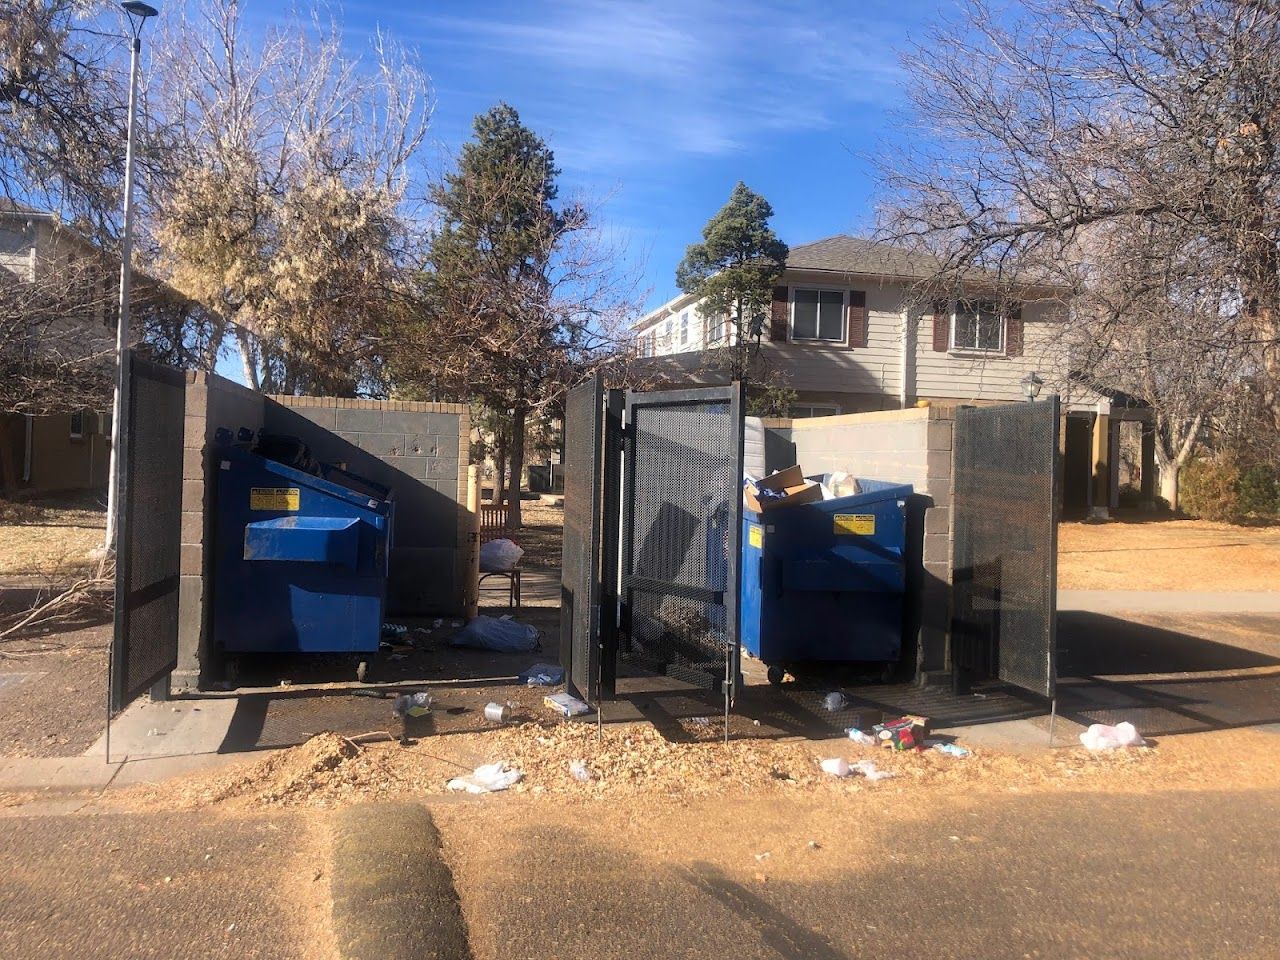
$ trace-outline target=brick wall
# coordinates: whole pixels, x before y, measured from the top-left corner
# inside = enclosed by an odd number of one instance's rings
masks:
[[[265,396],[226,379],[195,372],[188,375],[184,437],[183,509],[179,611],[179,662],[172,681],[176,689],[191,689],[220,678],[221,667],[210,645],[214,474],[218,468],[210,453],[217,428],[247,429],[302,437],[318,460],[345,464],[350,471],[392,488],[397,502],[388,588],[388,611],[392,614],[462,613],[471,592],[471,552],[467,535],[473,518],[466,506],[470,425],[468,408],[462,405],[307,397]]]
[[[844,470],[854,476],[913,485],[915,494],[907,506],[908,635],[918,636],[917,667],[920,673],[945,670],[952,575],[952,440],[954,425],[954,406],[929,407],[805,419],[765,419],[767,468],[771,471],[797,462],[807,475]]]

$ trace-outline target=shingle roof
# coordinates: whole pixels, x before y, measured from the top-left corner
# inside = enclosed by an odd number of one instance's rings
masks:
[[[938,261],[931,255],[848,235],[839,235],[791,248],[787,261],[788,268],[922,279],[926,279],[936,274],[939,268]]]

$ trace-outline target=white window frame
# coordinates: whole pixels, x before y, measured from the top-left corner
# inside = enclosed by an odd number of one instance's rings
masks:
[[[848,344],[848,311],[849,289],[830,286],[810,285],[794,285],[789,288],[789,329],[788,334],[790,342],[820,344]],[[795,318],[796,296],[797,291],[813,291],[819,294],[837,292],[841,294],[841,331],[839,338],[831,339],[818,337],[810,338],[798,338],[795,334]],[[820,311],[818,327],[820,331]]]
[[[683,347],[689,345],[689,310],[685,310],[680,314],[679,333],[679,346]]]
[[[948,353],[965,356],[999,357],[1007,355],[1007,329],[1008,317],[1000,308],[1000,304],[993,301],[973,300],[981,305],[992,305],[999,316],[999,326],[1000,342],[998,348],[984,348],[976,346],[960,346],[955,342],[958,324],[958,307],[962,301],[953,301],[950,315]]]
[[[706,346],[712,346],[718,344],[727,339],[729,323],[728,314],[716,313],[708,321],[706,332]]]

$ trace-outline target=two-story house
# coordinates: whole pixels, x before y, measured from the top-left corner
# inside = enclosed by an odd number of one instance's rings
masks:
[[[0,267],[20,283],[35,285],[46,281],[54,299],[65,304],[66,313],[51,320],[44,316],[37,322],[17,315],[23,308],[20,299],[9,298],[3,309],[16,315],[6,317],[4,351],[50,351],[102,358],[103,378],[111,378],[110,356],[114,346],[116,279],[117,268],[94,245],[51,213],[7,202],[0,210]],[[71,409],[52,415],[32,415],[0,412],[0,494],[27,494],[106,487],[109,466],[110,406],[102,410]],[[29,328],[25,343],[20,343],[24,321]]]
[[[908,407],[924,402],[958,404],[1025,400],[1024,380],[1034,373],[1044,383],[1044,393],[1059,393],[1068,416],[1064,424],[1067,510],[1092,511],[1096,516],[1117,505],[1121,421],[1147,419],[1147,412],[1120,405],[1074,381],[1061,321],[1068,307],[1058,288],[1023,286],[1021,302],[1000,301],[979,283],[944,301],[919,302],[918,287],[938,271],[931,257],[845,234],[792,248],[760,339],[759,368],[778,377],[798,394],[789,411],[792,417],[822,416]],[[731,342],[738,333],[726,317],[702,317],[695,297],[682,294],[643,316],[634,326],[635,350],[656,377],[669,384],[713,383],[724,377],[707,362],[708,350]],[[1143,491],[1154,490],[1153,438],[1143,431]]]

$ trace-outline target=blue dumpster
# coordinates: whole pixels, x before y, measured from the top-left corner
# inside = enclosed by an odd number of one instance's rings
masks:
[[[214,641],[228,653],[303,652],[334,653],[374,653],[380,642],[394,505],[389,489],[327,464],[309,464],[314,473],[262,456],[242,446],[215,447],[210,454],[217,458],[212,595]]]
[[[743,509],[741,639],[744,648],[768,666],[770,680],[780,682],[783,670],[798,664],[825,662],[897,662],[901,653],[905,580],[905,500],[913,493],[911,486],[860,478],[858,494],[758,513]]]

